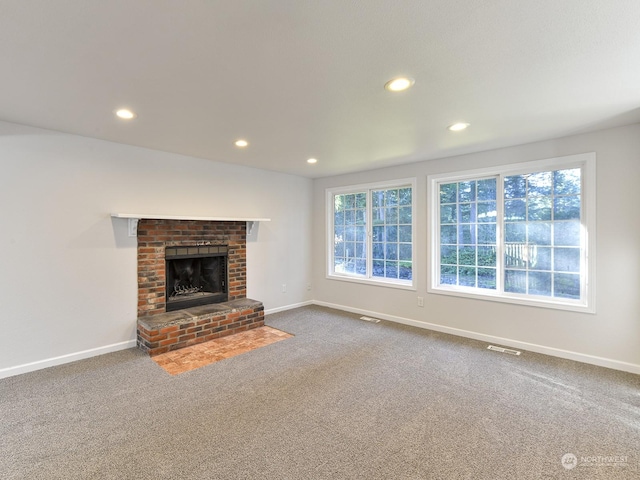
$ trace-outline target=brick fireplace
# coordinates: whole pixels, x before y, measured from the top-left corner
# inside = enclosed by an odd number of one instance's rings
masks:
[[[141,219],[138,224],[137,238],[138,276],[138,316],[137,345],[152,356],[264,325],[264,309],[262,303],[246,298],[246,221],[213,221],[191,220]],[[226,253],[226,279],[224,302],[202,305],[168,312],[166,307],[169,293],[172,289],[167,286],[166,255],[167,248],[173,253],[193,252],[197,257],[202,250]]]

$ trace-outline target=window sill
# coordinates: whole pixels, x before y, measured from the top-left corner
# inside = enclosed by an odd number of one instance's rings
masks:
[[[544,308],[577,312],[595,314],[595,308],[591,306],[569,301],[564,302],[560,300],[545,300],[545,297],[540,297],[540,299],[526,298],[519,297],[506,294],[492,294],[489,289],[486,293],[468,292],[455,289],[428,287],[427,293],[433,294],[454,296],[478,300],[506,303]]]
[[[330,280],[336,280],[375,286],[387,287],[406,290],[417,291],[413,281],[394,281],[382,279],[374,279],[362,277],[363,278],[334,274],[329,274],[325,277]]]

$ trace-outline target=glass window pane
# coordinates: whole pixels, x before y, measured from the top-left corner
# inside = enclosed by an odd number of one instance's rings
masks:
[[[398,190],[396,189],[385,190],[385,205],[388,206],[397,206],[398,204]]]
[[[363,210],[356,210],[356,214],[355,223],[358,225],[364,225],[366,222],[365,214],[367,213]]]
[[[382,190],[371,191],[372,203],[372,207],[380,207],[384,206],[384,191]]]
[[[476,265],[476,247],[459,247],[458,250],[459,260],[459,265]]]
[[[524,200],[505,200],[504,204],[505,212],[505,220],[510,221],[524,221],[526,218],[526,204]]]
[[[373,208],[372,211],[372,221],[373,225],[379,225],[384,223],[385,219],[385,209],[381,207],[379,208]]]
[[[518,175],[514,176],[509,176],[505,177],[504,182],[504,199],[525,198],[526,196],[526,177],[523,175]]]
[[[357,242],[355,243],[356,247],[356,257],[361,258],[365,258],[366,250],[365,245],[366,244],[361,242]]]
[[[505,270],[505,291],[511,293],[526,293],[526,272],[518,270]]]
[[[458,182],[458,202],[470,202],[476,200],[476,181],[470,181],[468,182]]]
[[[530,221],[546,221],[551,220],[551,197],[534,197],[528,200],[527,219]]]
[[[355,257],[355,242],[345,242],[345,257]]]
[[[479,202],[477,205],[477,222],[496,222],[497,216],[496,206],[496,202]]]
[[[455,244],[457,240],[457,227],[454,225],[444,225],[440,227],[440,240],[441,244]]]
[[[412,209],[409,205],[409,207],[400,207],[398,211],[399,211],[399,223],[402,224],[411,224],[412,220]]]
[[[479,201],[496,200],[496,178],[490,178],[492,179],[479,180],[477,183],[477,198]]]
[[[398,278],[398,262],[394,261],[385,261],[385,277],[388,278]]]
[[[580,299],[580,275],[574,274],[554,274],[554,296],[563,298]]]
[[[478,244],[496,244],[496,224],[480,224],[477,231],[478,235]]]
[[[399,205],[411,205],[412,203],[412,189],[410,188],[401,188],[403,189],[399,189]]]
[[[457,267],[453,266],[441,266],[440,275],[440,284],[457,285]]]
[[[547,245],[551,244],[551,223],[531,223],[527,225],[528,239],[528,244]]]
[[[337,257],[343,257],[345,253],[345,247],[343,242],[341,241],[335,243],[334,248],[334,256]]]
[[[386,214],[385,222],[388,224],[397,224],[398,222],[398,208],[396,207],[387,207],[386,209],[385,216]]]
[[[554,248],[554,270],[564,272],[580,272],[580,248]]]
[[[580,219],[580,212],[581,208],[580,197],[579,195],[571,195],[573,196],[559,197],[554,198],[554,220],[565,220]]]
[[[360,193],[356,194],[356,208],[361,209],[366,209],[366,202],[367,194],[365,193]]]
[[[441,264],[446,264],[457,265],[457,246],[441,246],[441,253],[440,260]]]
[[[480,266],[489,266],[496,267],[496,248],[492,246],[493,247],[478,247],[477,256],[477,264]]]
[[[571,221],[567,222],[554,222],[554,245],[559,246],[580,246],[580,221]]]
[[[355,273],[355,261],[351,258],[347,258],[349,259],[345,259],[345,261],[343,264],[343,271],[346,273]]]
[[[554,172],[554,193],[558,195],[576,194],[581,192],[581,172],[580,168],[573,168],[575,169],[559,170]]]
[[[528,293],[534,295],[552,296],[551,295],[552,286],[551,281],[551,273],[545,272],[529,272],[528,277]]]
[[[386,243],[385,254],[385,259],[390,260],[397,260],[398,258],[398,244],[394,243],[388,243],[387,245]]]
[[[377,277],[384,277],[384,260],[374,260],[372,266],[372,276]]]
[[[372,230],[373,241],[376,242],[383,242],[385,239],[385,227],[383,226],[374,226]]]
[[[455,203],[457,198],[457,183],[451,183],[447,184],[440,184],[440,203],[443,204],[451,203]]]
[[[410,244],[400,244],[399,247],[399,260],[402,261],[411,261],[412,259],[412,249]]]
[[[505,242],[512,243],[522,243],[526,242],[526,223],[505,223]]]
[[[551,248],[547,247],[539,247],[534,244],[530,250],[529,268],[537,270],[551,270]]]
[[[492,289],[496,289],[496,268],[477,268],[478,286],[479,288]]]
[[[355,227],[356,235],[356,241],[363,242],[367,241],[366,240],[366,226],[357,226]]]
[[[514,269],[526,268],[528,265],[530,256],[529,251],[529,245],[522,243],[507,243],[504,247],[504,261],[506,267]]]
[[[335,213],[334,218],[334,225],[338,226],[339,225],[344,225],[344,211],[339,211]]]
[[[402,279],[407,280],[411,280],[412,278],[412,263],[408,261],[403,262],[402,260],[400,263],[399,261],[399,278]]]
[[[472,287],[476,286],[476,267],[459,267],[459,273],[458,277],[459,285],[463,286]]]
[[[373,243],[373,258],[376,259],[384,259],[384,243],[379,243],[375,242],[377,243]]]
[[[355,223],[355,211],[353,210],[347,210],[344,212],[345,224],[348,225],[354,225]]]
[[[447,224],[456,223],[457,219],[456,211],[457,211],[456,205],[450,205],[442,205],[440,208],[440,223]]]
[[[345,227],[345,241],[352,242],[350,241],[355,241],[355,227],[351,226],[347,227]]]
[[[476,221],[476,203],[464,203],[459,205],[459,217],[458,221],[461,223],[468,223]]]
[[[396,226],[391,226],[387,225],[385,229],[386,239],[384,239],[388,242],[397,242],[398,240],[398,227]]]
[[[366,275],[366,259],[356,259],[355,264],[355,273],[359,275]]]
[[[459,226],[459,244],[473,245],[477,243],[476,230],[476,224],[465,224]]]
[[[355,195],[353,194],[343,195],[344,201],[344,208],[347,209],[351,209],[355,208]]]
[[[551,195],[552,185],[552,172],[538,172],[540,173],[529,174],[527,181],[527,192],[529,196],[547,196]]]
[[[412,242],[412,229],[411,225],[406,225],[408,226],[399,226],[398,228],[399,240],[401,242],[408,243]]]

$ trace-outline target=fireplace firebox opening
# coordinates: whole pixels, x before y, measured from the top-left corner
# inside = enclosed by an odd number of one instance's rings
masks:
[[[171,247],[165,248],[166,276],[166,312],[173,311],[208,304],[226,302],[228,298],[228,280],[227,276],[228,246],[224,245],[215,246]]]

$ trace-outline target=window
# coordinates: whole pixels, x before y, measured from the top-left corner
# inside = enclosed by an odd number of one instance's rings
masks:
[[[328,233],[329,232],[328,277],[355,281],[381,283],[403,287],[413,287],[413,237],[413,200],[414,180],[401,180],[390,183],[363,185],[327,190]]]
[[[593,275],[595,248],[592,241],[595,209],[595,154],[584,154],[510,166],[500,169],[488,169],[429,177],[430,199],[430,259],[429,292],[482,297],[505,301],[568,309],[593,311],[593,288],[589,280]]]

